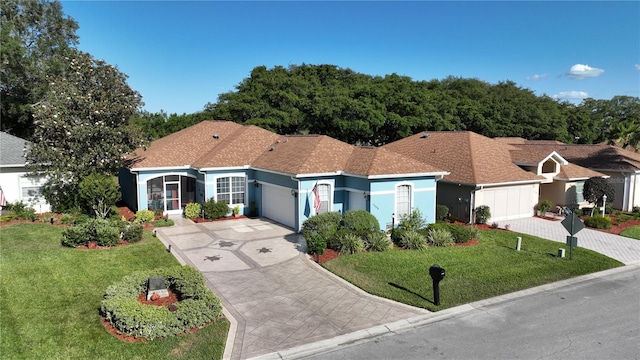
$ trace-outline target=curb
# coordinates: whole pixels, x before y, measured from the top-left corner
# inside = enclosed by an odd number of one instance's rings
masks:
[[[343,346],[370,341],[376,337],[393,335],[409,331],[437,322],[477,310],[487,306],[517,299],[526,296],[553,290],[558,288],[591,280],[614,274],[640,269],[640,259],[624,266],[619,267],[539,286],[466,304],[436,312],[418,316],[362,330],[320,341],[251,358],[251,360],[282,360],[299,359],[313,355],[329,352]]]

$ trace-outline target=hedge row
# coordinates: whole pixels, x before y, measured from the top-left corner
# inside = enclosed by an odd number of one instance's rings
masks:
[[[123,334],[152,340],[180,334],[194,328],[201,328],[206,324],[218,319],[221,315],[222,307],[218,298],[206,287],[204,278],[200,272],[188,266],[178,266],[180,267],[162,268],[134,273],[125,277],[119,282],[108,287],[101,305],[101,313],[110,324]],[[146,291],[148,278],[158,276],[164,277],[167,287],[176,293],[179,299],[175,306],[178,310],[172,311],[167,307],[141,304],[137,299],[139,295]]]
[[[143,228],[142,224],[130,224],[126,222],[118,220],[110,220],[97,218],[93,218],[75,226],[69,227],[63,230],[63,236],[61,242],[63,246],[74,247],[86,245],[90,242],[94,242],[99,246],[116,246],[121,240],[133,243],[138,241],[142,238]]]

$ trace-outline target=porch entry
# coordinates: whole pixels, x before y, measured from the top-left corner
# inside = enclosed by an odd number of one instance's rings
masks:
[[[154,178],[147,181],[147,209],[168,214],[181,214],[187,203],[195,201],[196,179],[192,177],[177,175],[167,175]]]

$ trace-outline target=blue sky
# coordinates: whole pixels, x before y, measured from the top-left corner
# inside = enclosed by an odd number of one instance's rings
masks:
[[[509,80],[540,95],[544,94],[578,103],[585,97],[609,99],[616,95],[640,96],[640,2],[348,2],[288,2],[146,1],[138,2],[62,1],[63,11],[79,23],[80,49],[117,67],[129,77],[128,84],[143,95],[144,109],[153,112],[190,113],[202,110],[206,103],[217,101],[218,94],[231,91],[256,67],[297,64],[330,64],[371,75],[400,74],[419,80],[441,79],[450,75],[478,79],[492,83]]]

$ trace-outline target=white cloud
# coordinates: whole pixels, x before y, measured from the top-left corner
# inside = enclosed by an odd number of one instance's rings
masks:
[[[584,99],[589,97],[588,93],[583,91],[577,91],[573,90],[575,91],[568,91],[560,92],[557,94],[553,95],[554,98],[559,99]]]
[[[527,80],[536,81],[547,77],[549,75],[546,73],[542,74],[536,74],[526,77]]]
[[[640,64],[636,64],[634,65],[637,70],[640,70]]]
[[[590,67],[589,65],[578,64],[574,64],[566,74],[570,78],[577,80],[581,80],[590,77],[596,77],[601,75],[605,71],[602,69]]]

